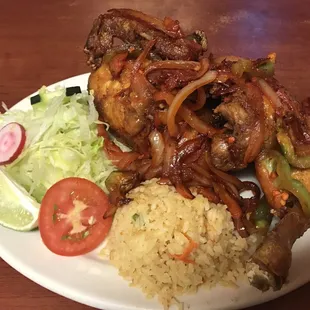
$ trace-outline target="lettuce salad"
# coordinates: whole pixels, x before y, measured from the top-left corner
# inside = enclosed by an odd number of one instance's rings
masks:
[[[103,138],[97,136],[98,115],[93,102],[93,96],[85,92],[66,98],[66,89],[60,87],[50,92],[44,87],[38,92],[44,100],[33,105],[31,110],[26,111],[18,110],[10,110],[0,116],[0,127],[11,122],[17,122],[25,127],[27,136],[25,148],[18,158],[12,163],[6,166],[5,170],[18,184],[25,188],[32,197],[41,202],[47,190],[54,184],[60,180],[72,176],[84,178],[94,182],[106,191],[105,180],[115,168],[105,155],[102,149],[104,142]]]

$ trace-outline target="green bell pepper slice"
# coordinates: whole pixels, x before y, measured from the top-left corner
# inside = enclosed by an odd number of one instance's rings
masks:
[[[294,147],[289,136],[285,132],[281,131],[277,134],[277,139],[286,158],[289,163],[293,166],[297,168],[305,169],[310,168],[310,156],[297,156],[295,153]]]

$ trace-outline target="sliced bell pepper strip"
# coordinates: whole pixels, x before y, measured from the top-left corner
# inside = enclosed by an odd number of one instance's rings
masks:
[[[290,137],[284,132],[282,131],[277,134],[277,139],[286,158],[289,163],[293,166],[297,168],[300,168],[305,169],[310,168],[310,156],[297,156],[295,153],[294,147],[292,143]]]
[[[302,183],[297,180],[293,179],[291,175],[291,169],[289,164],[287,160],[278,152],[273,150],[269,152],[270,156],[275,160],[276,166],[276,171],[278,176],[273,182],[275,186],[282,190],[286,190],[295,196],[299,201],[304,213],[308,217],[310,217],[310,193]]]
[[[267,78],[272,76],[274,75],[275,67],[275,54],[269,54],[268,58],[255,61],[253,61],[249,59],[241,58],[236,62],[232,64],[232,68],[231,69],[233,74],[238,77],[241,78],[245,72],[247,74],[251,77]]]

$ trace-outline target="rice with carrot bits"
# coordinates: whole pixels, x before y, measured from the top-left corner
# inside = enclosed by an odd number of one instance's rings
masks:
[[[210,288],[218,284],[236,286],[239,279],[245,277],[244,263],[253,250],[253,235],[251,240],[241,238],[235,230],[230,214],[226,209],[225,205],[211,203],[199,194],[192,200],[185,199],[175,191],[173,187],[166,185],[157,185],[157,180],[153,179],[132,190],[128,195],[132,200],[129,204],[119,209],[115,216],[106,247],[102,250],[101,255],[108,256],[112,264],[118,269],[120,274],[134,286],[140,287],[147,297],[151,298],[157,295],[159,300],[167,310],[179,295],[196,292],[200,285]]]

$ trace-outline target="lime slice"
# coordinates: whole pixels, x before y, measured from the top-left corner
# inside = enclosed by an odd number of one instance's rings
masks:
[[[9,177],[7,173],[0,169],[0,224],[4,226],[15,230],[22,231],[30,231],[38,226],[39,204],[20,186]]]

